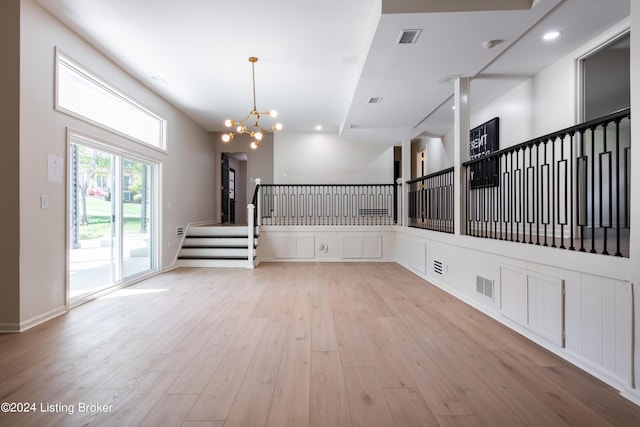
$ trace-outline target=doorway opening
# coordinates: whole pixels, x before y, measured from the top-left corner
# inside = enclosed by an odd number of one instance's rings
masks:
[[[234,224],[243,225],[247,224],[247,204],[251,202],[248,199],[247,164],[248,156],[246,152],[221,153],[221,223],[226,224]]]
[[[579,231],[584,238],[607,241],[607,233],[619,230],[619,243],[621,247],[628,247],[630,234],[630,158],[631,140],[630,120],[625,120],[585,134],[577,144],[578,158],[578,182],[580,193],[585,195],[580,199],[578,224],[583,225]],[[579,94],[579,123],[593,120],[630,107],[630,33],[628,29],[578,60],[580,81]]]
[[[611,41],[595,51],[582,58],[580,62],[582,89],[581,121],[586,121],[603,116],[622,109],[630,107],[630,33],[628,32]]]

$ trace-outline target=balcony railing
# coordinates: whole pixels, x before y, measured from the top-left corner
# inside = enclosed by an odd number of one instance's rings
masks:
[[[625,109],[607,116],[526,142],[465,163],[467,181],[466,202],[466,235],[496,239],[618,256],[628,256],[630,225],[630,109]]]
[[[449,233],[454,233],[454,168],[450,168],[439,172],[408,181],[409,189],[409,226],[414,227]]]
[[[284,225],[288,226],[313,225],[394,225],[397,220],[397,193],[395,184],[331,185],[284,185],[262,184],[260,188],[260,197],[261,225]]]

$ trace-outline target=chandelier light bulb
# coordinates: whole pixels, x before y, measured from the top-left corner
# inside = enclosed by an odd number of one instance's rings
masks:
[[[276,110],[272,110],[268,112],[268,114],[269,116],[274,118],[278,116],[278,112]]]
[[[255,141],[253,141],[250,145],[251,148],[253,149],[257,149],[258,147],[258,143]]]
[[[233,120],[227,119],[224,124],[225,124],[226,127],[231,127],[235,125],[233,124],[235,124]]]
[[[230,134],[226,133],[222,135],[222,138],[223,142],[229,142],[231,140],[232,136]]]
[[[274,125],[274,129],[277,130],[282,130],[283,126],[282,123],[276,123],[278,124]]]
[[[263,133],[261,132],[256,132],[254,135],[255,139],[259,141],[261,141],[263,138]]]

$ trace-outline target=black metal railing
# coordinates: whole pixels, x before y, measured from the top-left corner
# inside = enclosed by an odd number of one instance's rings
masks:
[[[630,211],[630,108],[529,141],[462,164],[466,169],[466,235],[519,242],[610,255],[629,257]]]
[[[407,181],[409,188],[409,226],[414,227],[449,233],[454,233],[454,168],[450,168],[433,174]]]
[[[260,206],[262,218],[262,225],[394,225],[396,221],[396,207],[395,184],[331,185],[284,185],[262,184],[260,188]]]

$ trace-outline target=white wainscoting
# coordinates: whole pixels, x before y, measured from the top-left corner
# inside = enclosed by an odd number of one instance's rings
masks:
[[[536,272],[509,266],[500,266],[500,311],[502,315],[525,327],[540,336],[560,347],[564,347],[564,280],[540,274]]]
[[[393,227],[385,226],[357,226],[311,227],[297,226],[293,227],[277,226],[262,226],[258,243],[258,257],[260,261],[316,261],[320,262],[331,261],[385,261],[392,262],[396,261],[395,240],[395,231]]]
[[[396,244],[397,262],[424,279],[462,300],[628,395],[633,386],[633,285],[623,278],[628,260],[515,243],[494,241],[398,227]],[[478,292],[477,281],[478,275],[496,283],[492,299]],[[431,265],[437,258],[445,267],[445,274],[438,274]],[[579,268],[566,268],[565,264],[574,264],[579,257]]]

